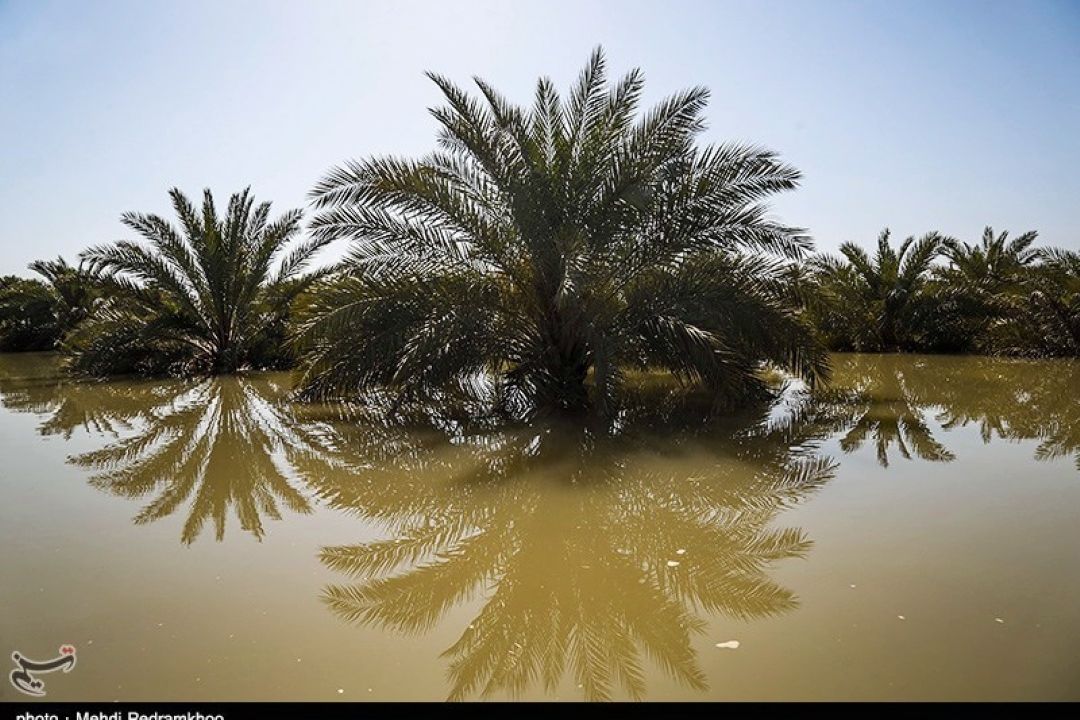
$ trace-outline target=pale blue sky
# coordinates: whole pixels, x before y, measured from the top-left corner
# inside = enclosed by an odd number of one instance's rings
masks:
[[[126,236],[118,217],[126,210],[168,212],[166,190],[174,184],[195,195],[206,185],[222,196],[249,184],[279,210],[305,205],[308,188],[330,167],[352,157],[383,153],[420,154],[433,147],[436,126],[425,110],[440,98],[422,71],[435,70],[462,82],[480,74],[515,99],[529,101],[537,75],[548,74],[563,88],[572,81],[594,45],[603,44],[616,74],[638,65],[646,74],[648,103],[689,85],[704,84],[713,91],[704,140],[746,140],[770,146],[805,173],[802,189],[776,200],[775,213],[786,222],[808,227],[823,250],[847,240],[868,244],[886,224],[899,236],[935,229],[973,241],[986,223],[1014,232],[1038,228],[1045,243],[1080,248],[1080,2],[901,1],[637,2],[618,0],[563,2],[331,2],[327,0],[0,1],[0,273],[24,272],[27,262]]]

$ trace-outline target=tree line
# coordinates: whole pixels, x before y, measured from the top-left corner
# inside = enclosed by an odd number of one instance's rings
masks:
[[[707,392],[717,406],[734,406],[768,393],[760,368],[774,365],[815,384],[829,378],[828,350],[962,352],[1046,357],[1080,355],[1080,252],[1035,247],[1036,234],[986,233],[974,244],[932,233],[894,245],[885,230],[872,253],[847,242],[837,256],[815,254],[807,232],[769,219],[767,200],[797,187],[801,173],[764,148],[740,144],[699,145],[708,90],[692,87],[639,114],[643,77],[637,69],[609,86],[603,52],[597,49],[565,98],[547,78],[539,80],[531,107],[518,107],[480,78],[476,98],[442,76],[430,74],[447,102],[431,111],[440,126],[436,150],[419,159],[377,157],[348,162],[329,172],[312,190],[313,218],[304,237],[300,209],[271,219],[269,203],[256,204],[248,189],[233,195],[222,213],[208,190],[198,205],[175,188],[170,193],[175,222],[154,214],[126,213],[121,222],[139,238],[88,248],[73,266],[62,259],[31,264],[40,279],[0,278],[0,351],[58,349],[71,372],[93,376],[225,374],[247,369],[298,368],[300,392],[314,399],[390,390],[402,401],[485,387],[505,408],[614,415],[632,372],[659,371]],[[338,239],[350,243],[342,261],[316,265],[318,252]]]

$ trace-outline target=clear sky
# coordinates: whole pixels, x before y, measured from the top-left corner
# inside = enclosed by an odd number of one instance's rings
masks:
[[[647,79],[646,105],[687,86],[705,84],[713,93],[704,140],[746,140],[770,146],[805,173],[802,188],[775,201],[774,211],[783,221],[809,228],[822,250],[848,240],[869,244],[884,225],[900,236],[934,230],[975,241],[985,224],[1016,232],[1038,228],[1045,243],[1080,249],[1080,2],[959,0],[687,2],[614,0],[462,2],[332,2],[328,0],[130,0],[0,0],[0,273],[24,272],[27,262],[126,236],[118,217],[126,210],[168,212],[166,189],[175,185],[194,195],[209,185],[221,197],[247,185],[279,210],[305,205],[308,189],[327,169],[349,158],[385,153],[418,155],[434,147],[435,123],[425,110],[440,98],[422,71],[433,69],[465,84],[474,73],[489,80],[511,97],[527,103],[541,73],[567,88],[597,43],[606,48],[613,72],[642,67]]]

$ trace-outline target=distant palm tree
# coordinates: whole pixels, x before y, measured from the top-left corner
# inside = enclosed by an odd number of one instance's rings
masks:
[[[889,229],[885,229],[879,234],[876,253],[872,257],[861,247],[849,242],[842,244],[840,250],[843,260],[826,256],[815,260],[828,316],[821,321],[826,331],[845,335],[841,344],[849,344],[851,349],[869,351],[894,351],[912,345],[919,331],[920,305],[933,261],[940,252],[942,238],[935,232],[928,233],[917,240],[909,236],[896,250],[891,246]]]
[[[270,202],[255,206],[248,189],[231,197],[224,217],[218,216],[210,190],[205,191],[201,212],[178,189],[169,192],[181,226],[179,230],[158,215],[126,213],[121,221],[144,238],[146,243],[124,241],[88,249],[82,256],[92,269],[101,273],[113,300],[82,325],[69,342],[73,369],[95,375],[123,372],[188,374],[195,373],[228,373],[247,367],[275,365],[281,352],[281,327],[288,315],[292,301],[322,273],[302,273],[312,256],[329,241],[325,237],[290,245],[300,230],[301,211],[291,210],[275,221],[269,221]]]
[[[61,335],[73,329],[89,315],[99,294],[96,277],[81,261],[78,266],[72,266],[62,257],[58,257],[54,260],[40,260],[30,263],[29,268],[45,279],[53,294],[58,325]]]
[[[1019,280],[1023,271],[1039,259],[1041,251],[1031,247],[1037,238],[1037,231],[1028,231],[1008,242],[1008,231],[996,235],[990,226],[985,228],[979,245],[964,243],[950,237],[942,240],[942,255],[949,260],[950,266],[941,270],[940,274],[946,281],[956,285],[963,285],[966,292],[978,291],[988,293],[1000,292],[1005,288]]]
[[[1030,274],[1029,269],[1039,260],[1041,251],[1032,247],[1037,237],[1034,231],[1027,232],[1009,241],[1007,231],[996,235],[991,227],[986,227],[979,244],[964,243],[952,238],[943,239],[942,254],[949,262],[947,266],[936,268],[932,285],[935,306],[934,313],[938,319],[931,343],[941,349],[984,352],[993,349],[994,327],[1010,314],[1010,310]]]
[[[764,149],[739,145],[695,147],[708,92],[700,87],[673,96],[639,119],[635,117],[644,81],[636,69],[609,90],[603,53],[596,50],[568,99],[561,99],[548,79],[540,79],[532,109],[515,107],[483,80],[476,80],[484,101],[474,99],[443,77],[430,74],[449,104],[432,112],[441,126],[440,150],[418,161],[389,158],[352,162],[332,171],[313,191],[319,212],[312,230],[321,241],[350,237],[354,242],[343,276],[317,295],[301,336],[308,351],[303,383],[310,395],[348,394],[385,386],[410,397],[484,376],[496,378],[508,393],[541,410],[611,413],[628,367],[660,368],[708,389],[719,402],[734,403],[763,390],[756,372],[763,363],[777,364],[813,381],[827,374],[827,357],[787,299],[781,278],[786,259],[798,257],[811,245],[801,231],[767,220],[765,198],[796,186],[800,174]]]
[[[1024,291],[1011,306],[1009,315],[1010,337],[1018,338],[1018,352],[1047,356],[1080,357],[1080,252],[1051,248],[1040,250],[1041,262],[1032,271]]]
[[[61,257],[50,261],[39,260],[30,264],[29,268],[41,276],[43,280],[22,278],[11,276],[0,278],[0,352],[30,350],[53,350],[64,336],[88,315],[97,296],[97,290],[94,278],[83,266],[73,267]]]

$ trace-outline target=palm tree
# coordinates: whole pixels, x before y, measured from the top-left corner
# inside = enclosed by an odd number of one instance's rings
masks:
[[[62,341],[63,337],[89,314],[97,294],[94,278],[83,266],[72,267],[62,257],[51,261],[39,260],[30,264],[29,268],[41,276],[44,280],[19,278],[14,276],[0,278],[0,351],[52,350]]]
[[[324,237],[291,244],[300,229],[301,211],[292,209],[276,220],[269,221],[270,203],[255,205],[248,189],[231,197],[225,215],[219,218],[210,190],[205,190],[201,211],[177,188],[169,193],[181,225],[179,230],[160,216],[127,212],[121,221],[147,242],[122,241],[89,249],[82,256],[89,266],[101,274],[113,298],[75,332],[68,343],[72,369],[94,375],[128,372],[155,374],[227,373],[248,367],[272,366],[281,362],[279,337],[293,300],[323,273],[303,273],[312,256],[328,242]]]
[[[980,243],[976,245],[961,242],[953,238],[945,238],[942,242],[942,255],[949,260],[950,266],[939,271],[938,275],[952,285],[962,287],[966,292],[999,293],[1020,281],[1025,270],[1039,259],[1040,251],[1031,247],[1037,238],[1037,231],[1028,231],[1008,242],[1008,231],[995,235],[993,228],[988,226],[984,230]]]
[[[1004,340],[1000,342],[1007,352],[1042,356],[1069,357],[1080,357],[1080,252],[1053,248],[1040,250],[1040,263],[1031,269],[1023,292],[1018,294],[1009,306],[1008,319],[1003,328]]]
[[[59,256],[54,260],[40,260],[32,262],[28,267],[45,279],[54,297],[57,322],[61,337],[72,330],[91,313],[96,299],[99,295],[98,284],[93,272],[81,262],[76,266],[72,266],[63,257]]]
[[[785,260],[798,257],[811,246],[802,232],[767,219],[764,199],[797,186],[800,174],[767,150],[743,145],[695,146],[708,93],[697,87],[667,99],[642,118],[635,118],[643,81],[636,69],[609,90],[603,52],[595,51],[568,99],[562,100],[548,79],[540,79],[532,109],[517,108],[483,80],[475,80],[484,100],[475,99],[443,77],[430,74],[449,104],[432,112],[441,125],[440,150],[418,160],[379,158],[350,162],[330,172],[312,192],[319,212],[312,226],[316,238],[354,240],[344,273],[318,295],[300,334],[308,356],[302,384],[312,396],[351,394],[383,386],[409,398],[484,376],[539,410],[611,412],[628,367],[661,369],[708,389],[718,402],[735,403],[764,389],[755,371],[771,362],[814,381],[827,375],[827,357],[789,302],[780,279]]]
[[[1038,235],[1032,230],[1009,241],[1007,231],[996,235],[991,227],[986,227],[979,244],[969,244],[947,237],[942,244],[942,255],[950,262],[947,266],[935,268],[931,289],[933,312],[937,319],[931,327],[929,342],[933,349],[968,352],[992,350],[995,326],[1008,316],[1010,306],[1028,278],[1030,268],[1040,258],[1040,251],[1031,247]]]
[[[918,343],[924,312],[924,291],[933,262],[939,253],[942,239],[936,232],[928,233],[917,240],[909,236],[896,250],[890,245],[890,231],[886,229],[879,234],[876,254],[872,258],[864,249],[850,242],[843,243],[840,249],[843,260],[827,256],[816,259],[814,263],[819,275],[820,288],[827,309],[819,322],[833,337],[833,344],[861,351],[892,351],[910,349]]]

